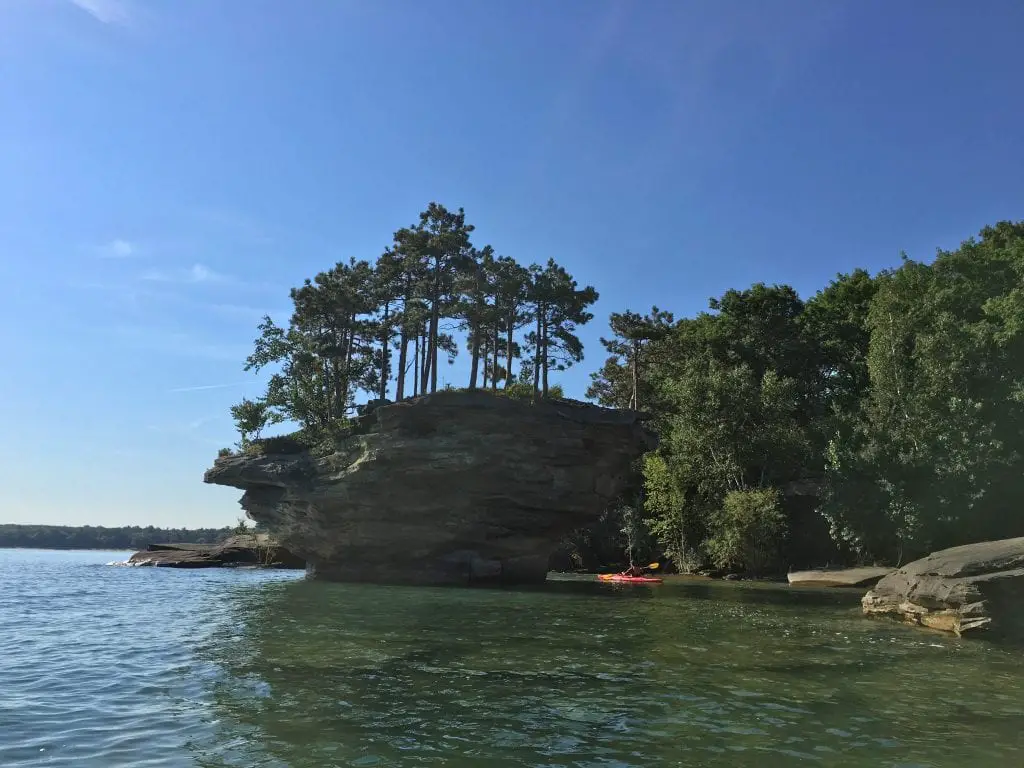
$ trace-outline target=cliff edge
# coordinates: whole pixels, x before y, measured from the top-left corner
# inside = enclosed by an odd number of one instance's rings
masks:
[[[656,436],[642,425],[642,414],[568,401],[527,402],[480,392],[443,392],[376,408],[368,432],[338,440],[334,452],[318,458],[308,453],[225,456],[205,473],[204,482],[243,489],[240,504],[252,519],[267,525],[280,545],[306,560],[309,575],[330,580],[404,584],[533,583],[545,580],[549,555],[568,532],[594,522],[624,488],[632,461],[657,445]]]

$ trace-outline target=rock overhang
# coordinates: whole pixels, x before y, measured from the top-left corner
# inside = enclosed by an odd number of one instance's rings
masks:
[[[438,393],[379,407],[363,420],[363,432],[340,440],[333,452],[317,457],[307,452],[221,457],[205,475],[205,482],[244,489],[242,503],[250,517],[269,526],[286,547],[306,558],[313,575],[336,580],[402,583],[535,582],[545,578],[548,557],[565,533],[595,521],[627,484],[634,460],[657,445],[657,436],[644,425],[644,414],[563,400],[522,401],[478,391]]]

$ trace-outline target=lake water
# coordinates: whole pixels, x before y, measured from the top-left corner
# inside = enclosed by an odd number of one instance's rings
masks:
[[[0,767],[93,766],[328,768],[334,766],[570,766],[610,768],[666,766],[1024,766],[1024,651],[926,633],[859,617],[857,595],[711,583],[631,587],[564,581],[529,590],[418,589],[311,583],[294,573],[109,567],[125,553],[0,550]]]

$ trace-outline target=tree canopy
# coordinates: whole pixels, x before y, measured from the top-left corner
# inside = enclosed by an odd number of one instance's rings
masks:
[[[265,316],[245,368],[254,372],[271,371],[265,396],[257,400],[244,400],[232,408],[242,448],[258,438],[268,423],[295,422],[305,434],[325,434],[352,415],[359,394],[371,400],[399,399],[437,391],[441,361],[451,363],[465,349],[471,361],[468,386],[521,397],[526,385],[534,398],[554,395],[548,376],[582,361],[584,349],[577,330],[592,319],[589,309],[599,297],[593,286],[582,286],[554,259],[526,266],[486,245],[478,247],[470,240],[475,231],[461,208],[453,211],[433,201],[412,225],[394,231],[391,242],[376,259],[342,261],[290,291],[293,311],[286,327]]]
[[[790,286],[757,284],[710,300],[708,311],[678,321],[656,309],[644,318],[630,311],[611,315],[612,339],[602,341],[610,356],[593,378],[588,395],[606,406],[640,405],[652,413],[662,440],[657,452],[646,457],[642,466],[643,517],[661,549],[686,570],[709,565],[752,572],[840,560],[896,562],[959,543],[1024,534],[1024,513],[1016,505],[1024,464],[1024,223],[1001,222],[927,264],[904,258],[900,265],[874,276],[861,269],[839,276],[806,301]]]

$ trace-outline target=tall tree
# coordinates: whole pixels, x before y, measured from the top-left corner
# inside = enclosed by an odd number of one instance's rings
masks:
[[[475,227],[466,223],[464,210],[460,208],[453,213],[439,204],[432,202],[425,211],[421,213],[418,228],[427,234],[424,250],[429,263],[429,282],[426,298],[430,308],[429,325],[427,331],[427,370],[423,371],[423,389],[426,389],[426,377],[429,373],[430,392],[437,391],[439,335],[440,321],[453,307],[453,293],[456,275],[470,257],[470,236]]]
[[[674,321],[672,313],[660,310],[655,306],[648,315],[643,316],[635,312],[612,313],[609,320],[612,336],[609,340],[602,337],[600,341],[611,356],[599,372],[591,374],[592,382],[586,393],[589,398],[597,399],[601,404],[614,407],[638,409],[642,400],[646,407],[650,387],[646,374],[648,351],[651,344],[665,338]]]
[[[414,395],[418,391],[420,362],[418,353],[420,336],[427,310],[421,297],[426,283],[426,256],[425,251],[427,234],[422,230],[415,228],[404,228],[395,232],[393,237],[394,245],[392,251],[400,261],[401,307],[399,325],[399,357],[396,386],[396,399],[401,400],[405,397],[406,379],[409,368],[413,368]],[[408,355],[410,341],[415,345],[413,361],[409,362]]]
[[[488,375],[486,359],[489,350],[490,326],[494,311],[493,306],[490,302],[494,294],[494,250],[489,245],[479,250],[471,248],[461,264],[457,278],[457,285],[460,301],[456,311],[462,321],[471,355],[470,389],[476,389],[479,374],[481,355],[484,354],[484,380],[486,385]]]
[[[495,278],[495,311],[496,317],[495,350],[497,350],[497,338],[499,332],[504,334],[505,347],[504,351],[505,389],[509,388],[514,382],[512,374],[514,360],[519,354],[519,346],[515,339],[515,334],[532,320],[532,316],[528,309],[529,295],[528,291],[531,284],[531,272],[508,256],[501,256],[494,262]]]
[[[378,392],[377,397],[382,400],[387,399],[388,383],[391,376],[391,365],[390,350],[396,327],[402,325],[401,307],[404,296],[404,260],[401,254],[391,249],[386,249],[375,265],[373,276],[373,300],[377,308],[377,314],[372,324],[378,345],[376,364]],[[400,358],[398,380],[403,378],[401,368],[406,362]]]
[[[536,327],[528,336],[527,341],[534,354],[533,369],[535,394],[547,398],[549,389],[549,370],[564,370],[582,359],[584,346],[576,334],[577,327],[590,321],[593,316],[587,309],[598,300],[598,292],[591,286],[580,289],[572,276],[551,258],[543,268],[535,264],[530,269],[532,279],[528,287],[528,299]]]

